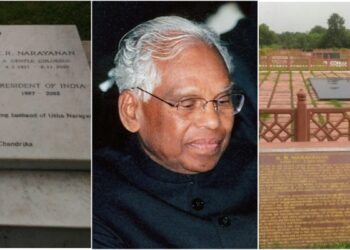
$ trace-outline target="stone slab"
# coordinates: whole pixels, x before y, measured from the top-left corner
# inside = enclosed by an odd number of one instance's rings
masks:
[[[90,158],[91,102],[91,90],[90,71],[76,27],[72,25],[0,25],[0,158],[0,168],[6,168],[11,160],[11,167],[15,167],[18,162],[24,168],[27,161],[31,168],[42,161],[70,161],[72,169],[77,162],[77,168],[81,168],[83,160],[86,170],[90,167],[89,162]],[[66,168],[64,164],[55,164],[62,167]],[[50,164],[42,164],[51,168]]]
[[[273,248],[277,246],[281,248],[308,248],[348,241],[350,232],[350,191],[349,187],[350,179],[350,142],[300,142],[275,145],[269,144],[260,144],[259,187],[259,243],[261,248]]]
[[[315,91],[317,95],[318,99],[322,100],[333,99],[350,100],[350,78],[338,78],[331,77],[327,78],[310,78],[310,80],[311,84]]]
[[[90,172],[85,171],[30,171],[8,170],[0,170],[0,225],[16,227],[21,226],[43,227],[90,228],[91,210],[90,206],[91,200]]]

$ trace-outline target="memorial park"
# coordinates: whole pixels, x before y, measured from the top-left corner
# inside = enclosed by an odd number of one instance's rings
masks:
[[[259,89],[259,127],[260,149],[259,192],[259,243],[261,248],[350,248],[350,220],[350,66],[350,31],[344,26],[345,20],[339,15],[334,13],[328,17],[328,29],[318,25],[307,32],[284,32],[280,34],[274,32],[265,24],[260,24]]]

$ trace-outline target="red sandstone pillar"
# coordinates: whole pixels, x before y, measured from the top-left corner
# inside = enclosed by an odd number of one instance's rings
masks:
[[[307,118],[307,110],[306,99],[306,95],[302,89],[301,88],[297,94],[298,103],[297,101],[296,118],[296,141],[308,141],[308,135],[309,133],[307,123],[308,123]]]

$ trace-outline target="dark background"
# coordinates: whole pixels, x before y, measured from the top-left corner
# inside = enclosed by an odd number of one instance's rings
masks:
[[[120,123],[117,112],[117,105],[118,91],[116,85],[104,94],[98,89],[98,85],[107,79],[107,72],[114,67],[113,61],[116,54],[119,41],[122,36],[131,29],[141,23],[159,16],[172,15],[178,15],[199,22],[204,22],[208,16],[214,14],[221,5],[228,2],[93,2],[93,125],[93,150],[107,146],[122,148],[125,141],[129,134]],[[230,51],[233,55],[235,68],[232,78],[236,84],[245,92],[247,100],[241,113],[236,116],[233,136],[235,140],[247,140],[256,144],[257,138],[257,37],[257,2],[237,2],[246,18],[241,19],[233,30],[221,35],[221,39],[227,43]]]
[[[0,2],[0,25],[7,25],[13,24],[24,25],[43,24],[54,25],[69,24],[76,25],[82,40],[91,40],[90,36],[91,30],[91,6],[90,2],[77,2],[72,1],[60,2],[49,1],[51,2],[41,1],[16,1],[10,2],[8,1]]]

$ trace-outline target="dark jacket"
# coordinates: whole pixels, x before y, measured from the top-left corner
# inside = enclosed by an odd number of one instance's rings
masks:
[[[104,149],[94,157],[93,176],[93,248],[257,248],[257,177],[256,146],[248,144],[232,143],[219,162],[215,169],[209,172],[192,175],[184,175],[169,171],[151,160],[143,151],[134,137],[125,152],[119,152],[112,149]]]

